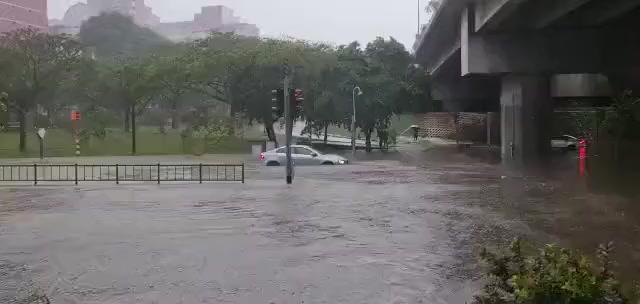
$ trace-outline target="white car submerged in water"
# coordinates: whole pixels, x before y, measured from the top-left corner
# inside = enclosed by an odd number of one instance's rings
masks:
[[[291,145],[291,152],[293,161],[296,166],[325,165],[343,165],[348,164],[348,159],[338,155],[330,154],[323,154],[316,150],[308,146],[300,145]],[[281,147],[276,149],[261,153],[260,156],[260,160],[263,161],[266,166],[277,166],[286,165],[286,147]]]

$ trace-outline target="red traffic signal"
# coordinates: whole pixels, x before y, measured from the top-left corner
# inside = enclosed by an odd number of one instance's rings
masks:
[[[305,98],[304,97],[304,91],[300,89],[296,89],[295,92],[295,100],[298,102],[303,102]]]
[[[70,117],[71,121],[80,121],[81,119],[81,113],[78,111],[71,111],[71,115]]]

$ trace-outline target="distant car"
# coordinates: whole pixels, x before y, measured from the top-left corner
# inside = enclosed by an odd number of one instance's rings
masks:
[[[564,136],[560,136],[552,137],[551,143],[551,147],[555,149],[570,150],[576,150],[576,149],[581,141],[581,140],[573,136],[567,135],[562,135]]]
[[[325,165],[343,165],[348,164],[348,160],[345,158],[337,155],[329,154],[323,154],[308,146],[300,145],[291,145],[291,152],[293,161],[296,166]],[[261,153],[259,159],[267,166],[280,166],[286,164],[286,146],[273,150]]]

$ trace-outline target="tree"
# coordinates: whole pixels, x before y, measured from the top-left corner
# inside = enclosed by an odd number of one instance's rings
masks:
[[[412,60],[410,55],[401,43],[392,38],[388,40],[379,38],[368,44],[366,49],[362,50],[359,45],[355,42],[347,46],[343,46],[338,49],[339,66],[350,74],[351,79],[348,93],[357,84],[365,93],[357,99],[356,106],[357,112],[356,125],[361,128],[365,136],[367,151],[371,151],[371,136],[375,129],[383,130],[388,128],[391,116],[395,113],[403,111],[400,100],[405,97],[404,82],[409,64]]]
[[[483,249],[481,256],[488,265],[486,283],[480,295],[476,296],[473,303],[482,304],[504,304],[511,303],[515,304],[538,303],[598,303],[609,304],[632,303],[622,294],[622,288],[613,273],[611,256],[614,244],[600,245],[597,251],[597,268],[590,262],[588,258],[570,250],[551,245],[547,245],[536,254],[528,256],[523,253],[523,243],[519,240],[515,240],[506,254],[495,254]]]
[[[70,75],[63,79],[59,87],[58,98],[70,101],[72,105],[80,105],[87,109],[98,106],[105,106],[102,96],[105,89],[105,84],[101,78],[101,69],[103,65],[87,57],[83,57],[72,67]]]
[[[333,95],[329,90],[323,91],[313,97],[315,99],[310,99],[304,98],[309,101],[305,105],[305,117],[309,125],[309,129],[308,132],[315,133],[314,131],[321,131],[324,135],[324,144],[327,145],[328,135],[328,129],[330,125],[339,125],[344,119],[346,113],[337,106],[347,104],[338,100],[340,97]]]
[[[231,134],[231,130],[228,126],[223,120],[219,119],[210,119],[205,122],[201,124],[194,126],[193,133],[193,137],[200,140],[203,145],[202,151],[198,151],[198,154],[206,152],[206,146],[211,143],[215,145],[219,144],[223,139],[227,137]]]
[[[136,139],[136,126],[137,118],[158,95],[162,85],[158,81],[153,81],[156,71],[156,67],[151,60],[143,60],[136,58],[131,58],[114,64],[105,64],[101,66],[99,79],[102,85],[100,98],[104,100],[116,100],[115,104],[116,108],[125,109],[125,121],[130,120],[131,125],[132,143],[131,150],[133,156],[137,153]]]
[[[26,115],[38,104],[45,106],[53,97],[60,83],[69,75],[71,68],[81,55],[81,49],[78,42],[65,35],[51,35],[37,31],[31,28],[26,28],[2,34],[0,38],[0,68],[3,72],[0,76],[0,89],[8,94],[7,106],[17,114],[20,125],[20,141],[19,145],[21,153],[26,150]]]
[[[623,139],[637,129],[640,124],[640,120],[637,116],[637,112],[640,106],[640,98],[633,95],[632,91],[626,90],[619,96],[615,98],[612,106],[612,110],[606,114],[603,124],[614,138],[614,154],[616,158],[619,158],[620,150],[620,146]]]
[[[344,69],[339,68],[336,64],[329,63],[320,71],[318,75],[310,75],[307,79],[309,84],[305,86],[305,92],[304,115],[309,125],[309,132],[314,132],[314,130],[322,130],[324,133],[324,143],[327,143],[328,131],[329,125],[344,125],[351,111],[350,74]]]
[[[439,10],[442,3],[442,0],[428,0],[427,5],[425,8],[425,12],[427,13],[427,23],[430,23],[433,19],[438,10]]]
[[[398,98],[397,106],[402,112],[417,113],[422,113],[434,111],[434,107],[433,98],[431,92],[431,79],[429,74],[424,69],[417,65],[412,64],[408,67],[405,79],[402,82],[402,89]]]
[[[7,111],[7,107],[8,95],[4,92],[0,92],[0,113],[2,113]]]
[[[270,104],[271,91],[282,86],[282,67],[285,63],[294,68],[291,72],[296,73],[295,79],[302,79],[307,71],[316,71],[312,54],[322,53],[305,42],[301,41],[288,41],[268,39],[245,38],[229,34],[212,34],[211,36],[193,44],[192,53],[195,59],[193,63],[193,81],[192,89],[202,93],[213,99],[227,103],[231,106],[233,112],[243,112],[250,122],[256,122],[263,123],[270,140],[276,142],[276,138]]]
[[[179,102],[184,95],[191,92],[190,87],[192,75],[190,70],[185,68],[189,62],[188,56],[157,56],[152,59],[156,67],[155,72],[151,81],[155,81],[162,85],[162,89],[159,93],[161,97],[163,104],[167,105],[171,112],[172,124],[172,129],[178,129],[178,114]]]
[[[87,46],[93,48],[96,58],[100,60],[111,60],[119,58],[123,58],[143,56],[147,55],[150,51],[165,47],[170,47],[172,43],[150,29],[145,27],[141,27],[134,23],[131,18],[115,13],[108,13],[93,17],[82,24],[79,35],[80,41]]]
[[[91,99],[100,98],[115,101],[106,106],[124,114],[124,131],[129,133],[132,120],[131,102],[121,98],[121,85],[115,85],[109,74],[113,74],[115,78],[122,79],[118,74],[122,74],[131,61],[147,61],[153,55],[149,52],[174,54],[175,53],[182,54],[186,49],[175,45],[160,35],[145,27],[138,26],[131,18],[115,13],[109,13],[94,17],[83,23],[79,35],[80,40],[91,50],[100,64],[99,68],[103,81],[106,76],[106,82],[99,81],[96,87],[92,85],[93,90],[102,92],[100,96],[91,97]],[[166,77],[174,77],[170,74],[180,71],[165,65],[163,61],[159,60],[156,65],[159,70],[158,75],[162,75],[162,71]],[[168,99],[168,88],[164,87],[162,91],[167,99],[175,100],[174,96]],[[155,83],[163,80],[163,78],[147,79]],[[165,79],[165,84],[171,82]],[[176,86],[172,86],[174,93]],[[91,90],[85,90],[88,94]],[[110,92],[111,88],[115,92]],[[88,77],[95,79],[97,77]]]

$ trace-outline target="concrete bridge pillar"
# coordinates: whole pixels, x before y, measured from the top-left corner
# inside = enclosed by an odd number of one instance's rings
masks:
[[[551,122],[553,107],[550,91],[550,77],[539,75],[523,75],[510,74],[503,76],[500,96],[501,112],[501,123],[502,157],[505,162],[516,164],[532,164],[544,159],[550,153]]]

